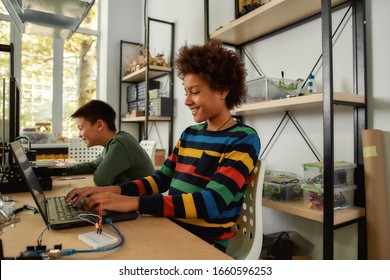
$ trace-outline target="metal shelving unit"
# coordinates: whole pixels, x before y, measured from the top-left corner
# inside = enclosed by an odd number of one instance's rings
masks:
[[[169,59],[172,63],[174,55],[174,29],[175,25],[174,23],[148,17],[145,33],[145,46],[147,54],[146,57],[146,65],[142,68],[126,75],[123,72],[123,64],[124,46],[129,45],[138,46],[143,44],[126,41],[120,41],[120,84],[119,107],[119,114],[121,117],[119,125],[119,130],[122,123],[139,123],[139,138],[143,140],[147,140],[149,136],[148,134],[150,122],[169,122],[169,129],[168,134],[169,140],[168,155],[173,151],[173,114],[170,116],[153,116],[149,115],[149,85],[148,81],[162,77],[168,76],[169,84],[169,90],[172,109],[173,108],[174,96],[174,89],[173,85],[174,81],[173,70],[171,66],[164,67],[164,66],[151,65],[149,59],[149,46],[150,26],[152,21],[161,24],[168,25],[170,29],[170,48]],[[122,84],[137,84],[145,82],[145,96],[144,100],[145,104],[145,116],[126,117],[122,116],[123,88]]]
[[[323,93],[314,95],[256,103],[245,104],[234,111],[237,115],[260,114],[280,111],[285,112],[291,110],[303,110],[307,108],[323,107],[324,161],[324,211],[322,212],[305,209],[302,204],[290,203],[279,203],[264,199],[262,205],[281,211],[323,223],[323,259],[333,259],[334,249],[334,230],[353,223],[358,223],[358,259],[367,259],[365,211],[364,171],[361,138],[361,131],[366,128],[366,110],[367,106],[366,89],[365,10],[365,0],[273,0],[251,12],[237,19],[209,34],[209,1],[205,0],[205,26],[206,38],[212,38],[219,39],[226,44],[239,49],[246,44],[251,43],[275,32],[303,23],[310,18],[321,17],[322,25],[322,41]],[[333,109],[334,105],[350,106],[354,108],[354,152],[356,165],[355,180],[357,187],[355,198],[355,207],[335,212],[333,208],[334,141],[333,126],[334,116]],[[352,8],[354,65],[354,94],[333,92],[332,47],[331,20],[333,7],[350,4]]]

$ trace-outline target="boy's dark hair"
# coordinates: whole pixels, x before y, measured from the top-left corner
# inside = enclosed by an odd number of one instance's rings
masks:
[[[91,124],[95,124],[97,120],[101,119],[107,124],[108,128],[112,131],[116,131],[115,121],[116,117],[116,113],[110,105],[102,101],[98,100],[92,100],[82,106],[74,112],[71,116],[72,118],[76,118],[80,117],[84,118],[90,122]]]
[[[209,85],[212,90],[229,90],[226,100],[226,102],[228,109],[232,109],[246,100],[246,86],[245,81],[246,71],[244,65],[239,56],[236,52],[224,48],[222,42],[219,40],[211,39],[204,45],[184,46],[179,49],[178,57],[175,62],[177,69],[179,78],[184,79],[184,76],[188,74],[196,74],[201,76]]]

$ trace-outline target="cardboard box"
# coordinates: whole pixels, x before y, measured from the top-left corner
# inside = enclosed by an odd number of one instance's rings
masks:
[[[163,164],[165,161],[166,160],[165,155],[165,149],[156,149],[155,154],[155,166],[159,166],[163,165]]]

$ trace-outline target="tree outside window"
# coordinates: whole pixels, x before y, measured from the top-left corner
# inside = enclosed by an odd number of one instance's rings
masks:
[[[62,96],[63,98],[63,115],[65,116],[62,123],[63,131],[63,136],[70,138],[71,137],[77,137],[78,133],[74,121],[69,117],[76,109],[96,97],[97,62],[96,54],[97,52],[97,37],[89,35],[79,34],[74,34],[70,40],[65,42],[64,47],[64,65],[63,88],[64,92]]]
[[[97,58],[98,0],[94,5],[87,17],[81,24],[79,29],[69,40],[65,41],[48,37],[26,34],[21,35],[21,55],[20,84],[22,90],[20,120],[21,134],[29,135],[33,142],[42,143],[64,141],[68,138],[78,137],[78,130],[70,115],[80,106],[92,99],[96,98]],[[0,39],[2,44],[9,44],[11,23],[3,18],[8,14],[0,1]],[[9,75],[1,66],[1,75]],[[62,111],[61,117],[56,117],[60,112]],[[3,55],[0,59],[3,63]]]

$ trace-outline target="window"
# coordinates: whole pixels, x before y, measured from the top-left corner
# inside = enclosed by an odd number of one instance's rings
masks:
[[[94,5],[86,18],[82,23],[76,33],[67,41],[60,39],[27,34],[21,34],[21,53],[17,56],[21,58],[20,69],[15,69],[15,73],[20,73],[20,83],[22,90],[20,120],[21,134],[27,134],[33,142],[42,143],[62,141],[66,138],[78,137],[78,129],[70,116],[78,107],[92,99],[96,99],[97,83],[97,53],[98,31],[98,0]],[[13,28],[2,2],[0,2],[0,44],[9,44],[12,32],[19,36]],[[0,70],[2,76],[9,75],[1,66]],[[3,54],[0,58],[3,63]]]
[[[7,120],[3,125],[3,118],[9,115],[9,104],[5,103],[4,101],[9,99],[8,89],[9,87],[9,80],[8,78],[10,74],[10,54],[6,52],[0,52],[0,103],[1,101],[0,110],[0,142],[5,141],[8,137],[8,127]],[[1,1],[0,4],[0,44],[5,45],[10,45],[10,22],[2,20],[5,18],[2,14],[6,11]]]
[[[97,54],[97,40],[96,36],[81,34],[74,34],[70,40],[65,42],[64,47],[64,58],[63,62],[64,66],[63,87],[63,93],[62,97],[63,101],[64,117],[62,125],[63,129],[63,136],[68,137],[78,137],[78,131],[74,122],[70,117],[70,116],[77,108],[96,97],[97,62],[96,52]]]

